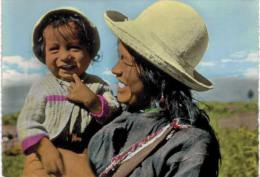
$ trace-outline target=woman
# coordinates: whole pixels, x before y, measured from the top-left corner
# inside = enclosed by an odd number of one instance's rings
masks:
[[[208,33],[202,18],[190,7],[180,2],[163,0],[157,2],[146,9],[134,20],[127,20],[127,16],[115,11],[108,11],[105,15],[105,21],[119,39],[119,60],[112,70],[119,81],[119,86],[117,95],[118,101],[125,105],[125,111],[117,118],[94,135],[89,144],[88,153],[93,170],[97,176],[128,176],[132,177],[143,176],[168,176],[174,176],[211,177],[218,176],[218,166],[220,158],[219,145],[206,113],[198,107],[192,98],[191,89],[199,91],[205,91],[213,88],[211,82],[195,71],[195,67],[200,61],[207,47],[208,41]]]

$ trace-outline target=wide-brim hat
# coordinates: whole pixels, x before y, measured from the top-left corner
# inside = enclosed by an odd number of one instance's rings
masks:
[[[148,7],[134,20],[130,20],[124,15],[116,11],[108,11],[104,14],[104,18],[107,24],[119,39],[142,56],[149,62],[175,79],[192,89],[199,91],[205,91],[213,88],[212,83],[195,70],[195,66],[200,62],[208,44],[208,35],[206,26],[202,18],[189,6],[177,1],[165,0],[161,0]]]
[[[43,15],[38,21],[35,26],[33,32],[33,50],[35,55],[41,62],[45,63],[45,58],[43,53],[43,49],[38,46],[39,42],[41,42],[43,32],[47,25],[48,25],[52,22],[51,21],[60,16],[73,16],[73,17],[81,19],[84,23],[85,24],[84,26],[88,28],[91,35],[89,35],[91,43],[91,47],[88,52],[89,52],[90,58],[94,58],[97,54],[98,51],[100,47],[100,39],[98,31],[95,25],[81,12],[78,9],[69,7],[62,7],[64,8],[60,8],[52,10]]]

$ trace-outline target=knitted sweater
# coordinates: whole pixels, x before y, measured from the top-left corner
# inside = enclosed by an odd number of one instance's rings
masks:
[[[70,84],[68,82],[58,79],[50,73],[43,78],[35,82],[32,86],[28,94],[23,107],[18,118],[17,126],[19,139],[22,141],[22,145],[29,139],[36,138],[36,139],[43,135],[49,137],[50,140],[54,139],[61,133],[69,122],[69,131],[72,132],[72,131],[77,119],[81,119],[80,122],[80,132],[82,133],[90,122],[92,118],[91,114],[85,109],[76,104],[67,100],[66,97],[68,94],[67,88]],[[120,107],[116,99],[113,95],[108,85],[98,77],[89,74],[85,74],[82,78],[88,87],[95,93],[104,97],[108,105],[109,109],[108,115],[105,116],[108,117]],[[28,145],[24,145],[23,148],[26,149]]]

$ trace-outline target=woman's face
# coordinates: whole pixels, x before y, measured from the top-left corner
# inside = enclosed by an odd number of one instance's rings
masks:
[[[123,44],[120,41],[118,49],[119,55],[119,59],[117,63],[112,69],[112,73],[115,74],[119,82],[118,85],[118,91],[117,95],[118,99],[119,102],[124,103],[128,105],[140,105],[140,103],[144,89],[143,83],[140,79],[139,74],[140,76],[140,71],[134,59]]]

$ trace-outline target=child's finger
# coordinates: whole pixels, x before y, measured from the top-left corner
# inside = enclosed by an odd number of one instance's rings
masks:
[[[72,90],[75,86],[75,83],[71,83],[69,87],[68,86],[68,90]]]
[[[77,74],[73,73],[75,74],[72,75],[74,80],[76,84],[79,83],[81,83],[81,81]]]
[[[72,96],[69,94],[65,97],[70,101],[73,100]]]

